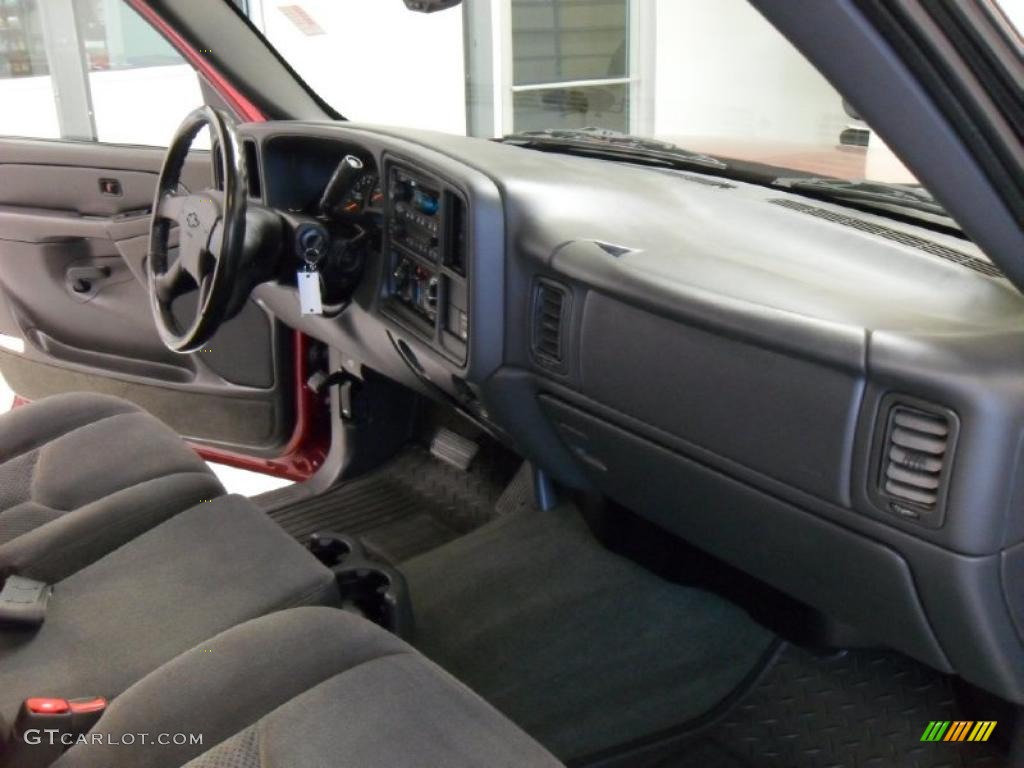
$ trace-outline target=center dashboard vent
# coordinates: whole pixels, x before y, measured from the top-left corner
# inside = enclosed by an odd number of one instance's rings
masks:
[[[544,367],[558,371],[565,371],[567,361],[567,329],[571,315],[571,294],[566,286],[546,279],[536,281],[533,293],[531,339],[531,347],[535,360]]]
[[[901,517],[937,527],[943,523],[945,498],[957,429],[957,421],[955,415],[940,408],[913,406],[897,402],[890,405],[886,425],[877,491],[887,503],[888,509]]]

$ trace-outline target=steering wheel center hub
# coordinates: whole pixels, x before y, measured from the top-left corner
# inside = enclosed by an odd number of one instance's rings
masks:
[[[204,276],[203,256],[218,248],[213,238],[221,216],[220,207],[211,195],[190,195],[184,201],[181,214],[178,219],[180,236],[179,243],[181,266],[198,284]]]

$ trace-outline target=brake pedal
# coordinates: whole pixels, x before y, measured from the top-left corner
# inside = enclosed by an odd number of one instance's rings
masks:
[[[467,471],[479,451],[479,445],[474,441],[462,436],[451,430],[441,427],[431,441],[430,453],[436,458],[463,471]]]

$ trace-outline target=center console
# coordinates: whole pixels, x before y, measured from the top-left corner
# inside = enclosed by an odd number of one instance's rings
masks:
[[[466,362],[470,328],[467,259],[468,220],[465,196],[457,188],[435,176],[389,157],[385,162],[387,221],[384,243],[387,271],[383,311],[460,366]]]

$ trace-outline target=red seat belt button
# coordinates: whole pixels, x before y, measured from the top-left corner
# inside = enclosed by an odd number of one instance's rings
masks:
[[[65,714],[71,711],[71,707],[69,703],[66,699],[41,697],[28,698],[25,702],[25,707],[27,711],[33,714],[46,715],[56,715]]]

